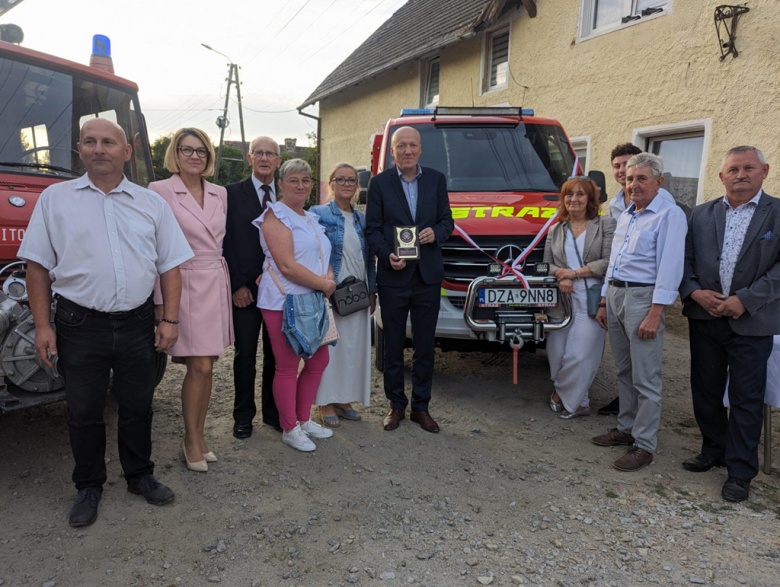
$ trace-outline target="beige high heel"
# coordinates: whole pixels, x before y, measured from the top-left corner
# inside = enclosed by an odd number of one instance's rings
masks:
[[[218,462],[218,458],[217,457],[213,451],[209,451],[209,452],[203,454],[206,463],[214,463]]]
[[[208,472],[208,465],[206,460],[203,460],[195,462],[190,462],[187,458],[184,442],[182,440],[181,448],[183,457],[188,469],[197,472]]]

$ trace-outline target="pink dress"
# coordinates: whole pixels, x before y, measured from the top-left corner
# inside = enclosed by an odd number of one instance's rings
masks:
[[[182,287],[179,320],[179,337],[177,343],[166,352],[173,357],[202,356],[221,356],[234,341],[228,267],[221,252],[226,228],[227,193],[224,187],[204,181],[204,205],[202,209],[187,189],[178,175],[174,174],[171,178],[150,184],[149,188],[164,198],[171,208],[195,256],[181,265]],[[158,278],[155,288],[155,305],[163,304]]]

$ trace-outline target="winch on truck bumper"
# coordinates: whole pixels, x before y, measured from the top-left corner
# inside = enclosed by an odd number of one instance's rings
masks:
[[[525,341],[539,343],[545,340],[547,332],[567,328],[572,319],[568,306],[562,321],[550,322],[544,307],[557,306],[561,301],[561,295],[555,277],[524,277],[530,289],[526,290],[516,276],[509,276],[498,278],[485,276],[474,279],[469,285],[464,307],[464,319],[469,328],[476,333],[492,333],[497,342],[509,342],[512,347],[516,345],[522,346]],[[515,297],[530,298],[518,302]],[[506,300],[501,297],[511,298]]]

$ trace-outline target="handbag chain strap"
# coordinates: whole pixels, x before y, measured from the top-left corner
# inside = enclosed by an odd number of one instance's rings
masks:
[[[580,264],[581,268],[585,266],[582,258],[580,254],[579,248],[577,244],[577,240],[574,235],[571,229],[571,222],[567,223],[567,228],[568,228],[572,238],[576,254]],[[588,286],[587,278],[583,277],[585,284],[587,290]]]
[[[323,265],[323,275],[326,271],[326,268],[324,260],[324,255],[321,241],[314,225],[308,215],[304,212],[306,218],[314,233],[319,245],[319,251],[322,267]],[[279,291],[283,296],[287,295],[285,290],[275,271],[268,260],[266,262],[266,267]]]

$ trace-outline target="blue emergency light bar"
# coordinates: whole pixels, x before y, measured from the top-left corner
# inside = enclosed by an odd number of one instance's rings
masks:
[[[98,34],[93,36],[92,51],[92,55],[106,57],[111,58],[111,44],[110,40],[107,36]]]
[[[423,108],[410,108],[402,109],[401,116],[423,116],[430,115],[435,117],[441,115],[474,116],[535,116],[534,109],[529,109],[513,107],[436,107],[435,109]]]

